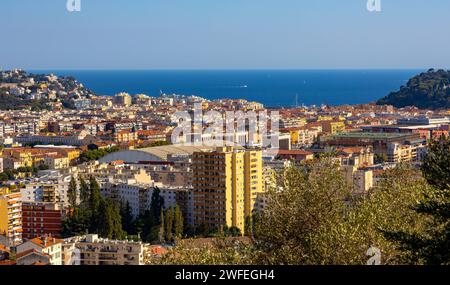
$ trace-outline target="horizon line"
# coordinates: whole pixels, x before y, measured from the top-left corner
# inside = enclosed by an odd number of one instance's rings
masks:
[[[372,68],[367,68],[72,68],[20,68],[0,69],[0,71],[6,71],[16,69],[20,69],[25,71],[29,70],[30,71],[373,71],[412,71],[423,70],[427,71],[431,69],[438,70],[450,70],[450,68],[419,67],[405,68],[392,68],[388,67],[384,68]]]

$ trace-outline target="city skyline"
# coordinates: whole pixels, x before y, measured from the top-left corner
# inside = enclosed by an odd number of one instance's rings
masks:
[[[207,1],[201,0],[187,1],[135,1],[132,6],[121,0],[107,1],[81,0],[81,12],[67,12],[65,0],[55,1],[43,0],[38,5],[33,1],[1,1],[0,17],[13,24],[3,32],[10,44],[1,46],[1,68],[48,69],[188,69],[399,69],[448,68],[450,64],[446,52],[450,46],[450,39],[433,32],[435,28],[448,26],[450,22],[446,13],[450,8],[450,3],[436,0],[428,1],[382,0],[382,12],[367,11],[366,0],[339,1],[333,0],[309,1],[283,1],[283,6],[277,1]],[[21,21],[14,21],[21,14]]]
[[[18,266],[140,266],[147,279],[210,281],[281,281],[290,275],[305,278],[303,266],[320,265],[321,269],[310,271],[316,277],[330,276],[326,265],[352,265],[368,277],[375,265],[450,265],[450,56],[450,37],[444,35],[450,23],[450,1],[437,0],[328,0],[312,1],[284,0],[40,0],[4,0],[0,2],[0,17],[4,23],[0,48],[0,267],[7,266],[4,276],[15,276]],[[344,271],[336,273],[347,280],[362,280]],[[116,270],[128,279],[137,277],[126,270]],[[65,267],[45,275],[56,280],[55,272],[71,271]]]

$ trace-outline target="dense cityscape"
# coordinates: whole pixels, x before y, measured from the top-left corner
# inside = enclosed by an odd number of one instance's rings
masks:
[[[59,77],[53,74],[30,74],[20,69],[0,72],[0,182],[0,265],[95,265],[206,264],[366,264],[369,249],[382,250],[382,264],[427,263],[442,263],[425,258],[426,253],[416,260],[403,251],[393,233],[381,233],[392,229],[404,230],[395,224],[385,225],[381,216],[395,215],[397,224],[408,226],[414,218],[416,223],[406,230],[418,230],[423,221],[408,212],[396,213],[394,209],[408,209],[409,199],[420,200],[422,190],[433,186],[429,173],[421,173],[424,163],[429,166],[440,145],[448,143],[450,127],[450,111],[446,109],[421,109],[411,106],[400,108],[389,105],[296,106],[280,108],[265,107],[262,103],[238,99],[208,100],[200,97],[161,93],[157,95],[119,93],[114,96],[99,96],[72,77]],[[308,243],[319,255],[316,233],[333,228],[325,222],[336,218],[333,206],[342,204],[350,208],[373,206],[385,188],[397,184],[402,189],[385,204],[379,202],[380,208],[367,210],[376,218],[364,217],[358,225],[368,229],[357,234],[367,236],[367,240],[352,240],[353,244],[342,242],[339,238],[352,236],[350,232],[319,241],[342,245],[342,257],[309,256],[301,247]],[[224,121],[230,112],[248,114],[277,114],[277,128],[269,126],[266,134],[260,132],[261,125],[253,133],[251,119],[244,120],[244,127],[225,130],[224,124],[217,127],[226,134],[218,136],[218,128],[208,132],[217,120]],[[185,111],[189,115],[188,124],[194,127],[175,135],[180,122],[177,113]],[[241,251],[260,249],[265,246],[264,256],[245,260]],[[195,125],[196,107],[202,115],[213,112],[215,119]],[[342,224],[348,223],[357,229],[350,215]],[[282,215],[294,216],[301,209],[298,221]],[[270,250],[276,243],[279,251],[275,255]],[[305,185],[324,196],[309,193]],[[288,251],[304,253],[289,257]],[[264,229],[277,226],[269,235]],[[448,163],[441,171],[448,175]],[[371,229],[381,229],[379,233],[370,233]],[[292,245],[293,241],[303,240],[299,245]],[[185,253],[198,252],[197,257]],[[238,243],[242,249],[229,245]],[[448,81],[441,88],[448,89]],[[448,150],[442,159],[448,159]],[[289,204],[290,199],[299,204]],[[237,124],[237,117],[230,124]]]
[[[1,0],[0,17],[3,21],[0,46],[0,271],[5,283],[19,281],[87,284],[99,276],[99,282],[199,283],[248,282],[318,283],[325,279],[350,283],[384,283],[398,276],[402,283],[447,279],[450,253],[450,37],[445,36],[450,23],[450,1],[372,0],[335,1],[261,0],[230,1],[220,0],[143,0],[125,1],[51,0],[29,1]]]

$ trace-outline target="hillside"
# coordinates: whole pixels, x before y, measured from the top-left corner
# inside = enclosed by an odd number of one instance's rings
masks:
[[[7,71],[0,71],[0,110],[13,110],[30,108],[34,110],[50,109],[54,106],[60,103],[67,108],[74,108],[74,100],[88,98],[95,94],[90,90],[86,88],[73,77],[61,77],[51,74],[32,74],[19,69]]]
[[[415,106],[422,109],[437,109],[450,108],[450,71],[430,69],[426,72],[413,77],[408,82],[406,86],[402,86],[399,91],[390,93],[389,95],[381,99],[376,103],[379,105],[392,105],[398,108],[409,106]]]

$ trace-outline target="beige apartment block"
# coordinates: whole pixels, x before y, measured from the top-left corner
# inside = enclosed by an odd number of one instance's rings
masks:
[[[100,238],[95,234],[90,234],[85,236],[79,236],[65,239],[63,245],[63,264],[66,265],[144,265],[144,256],[146,253],[148,245],[141,242],[111,240]]]

